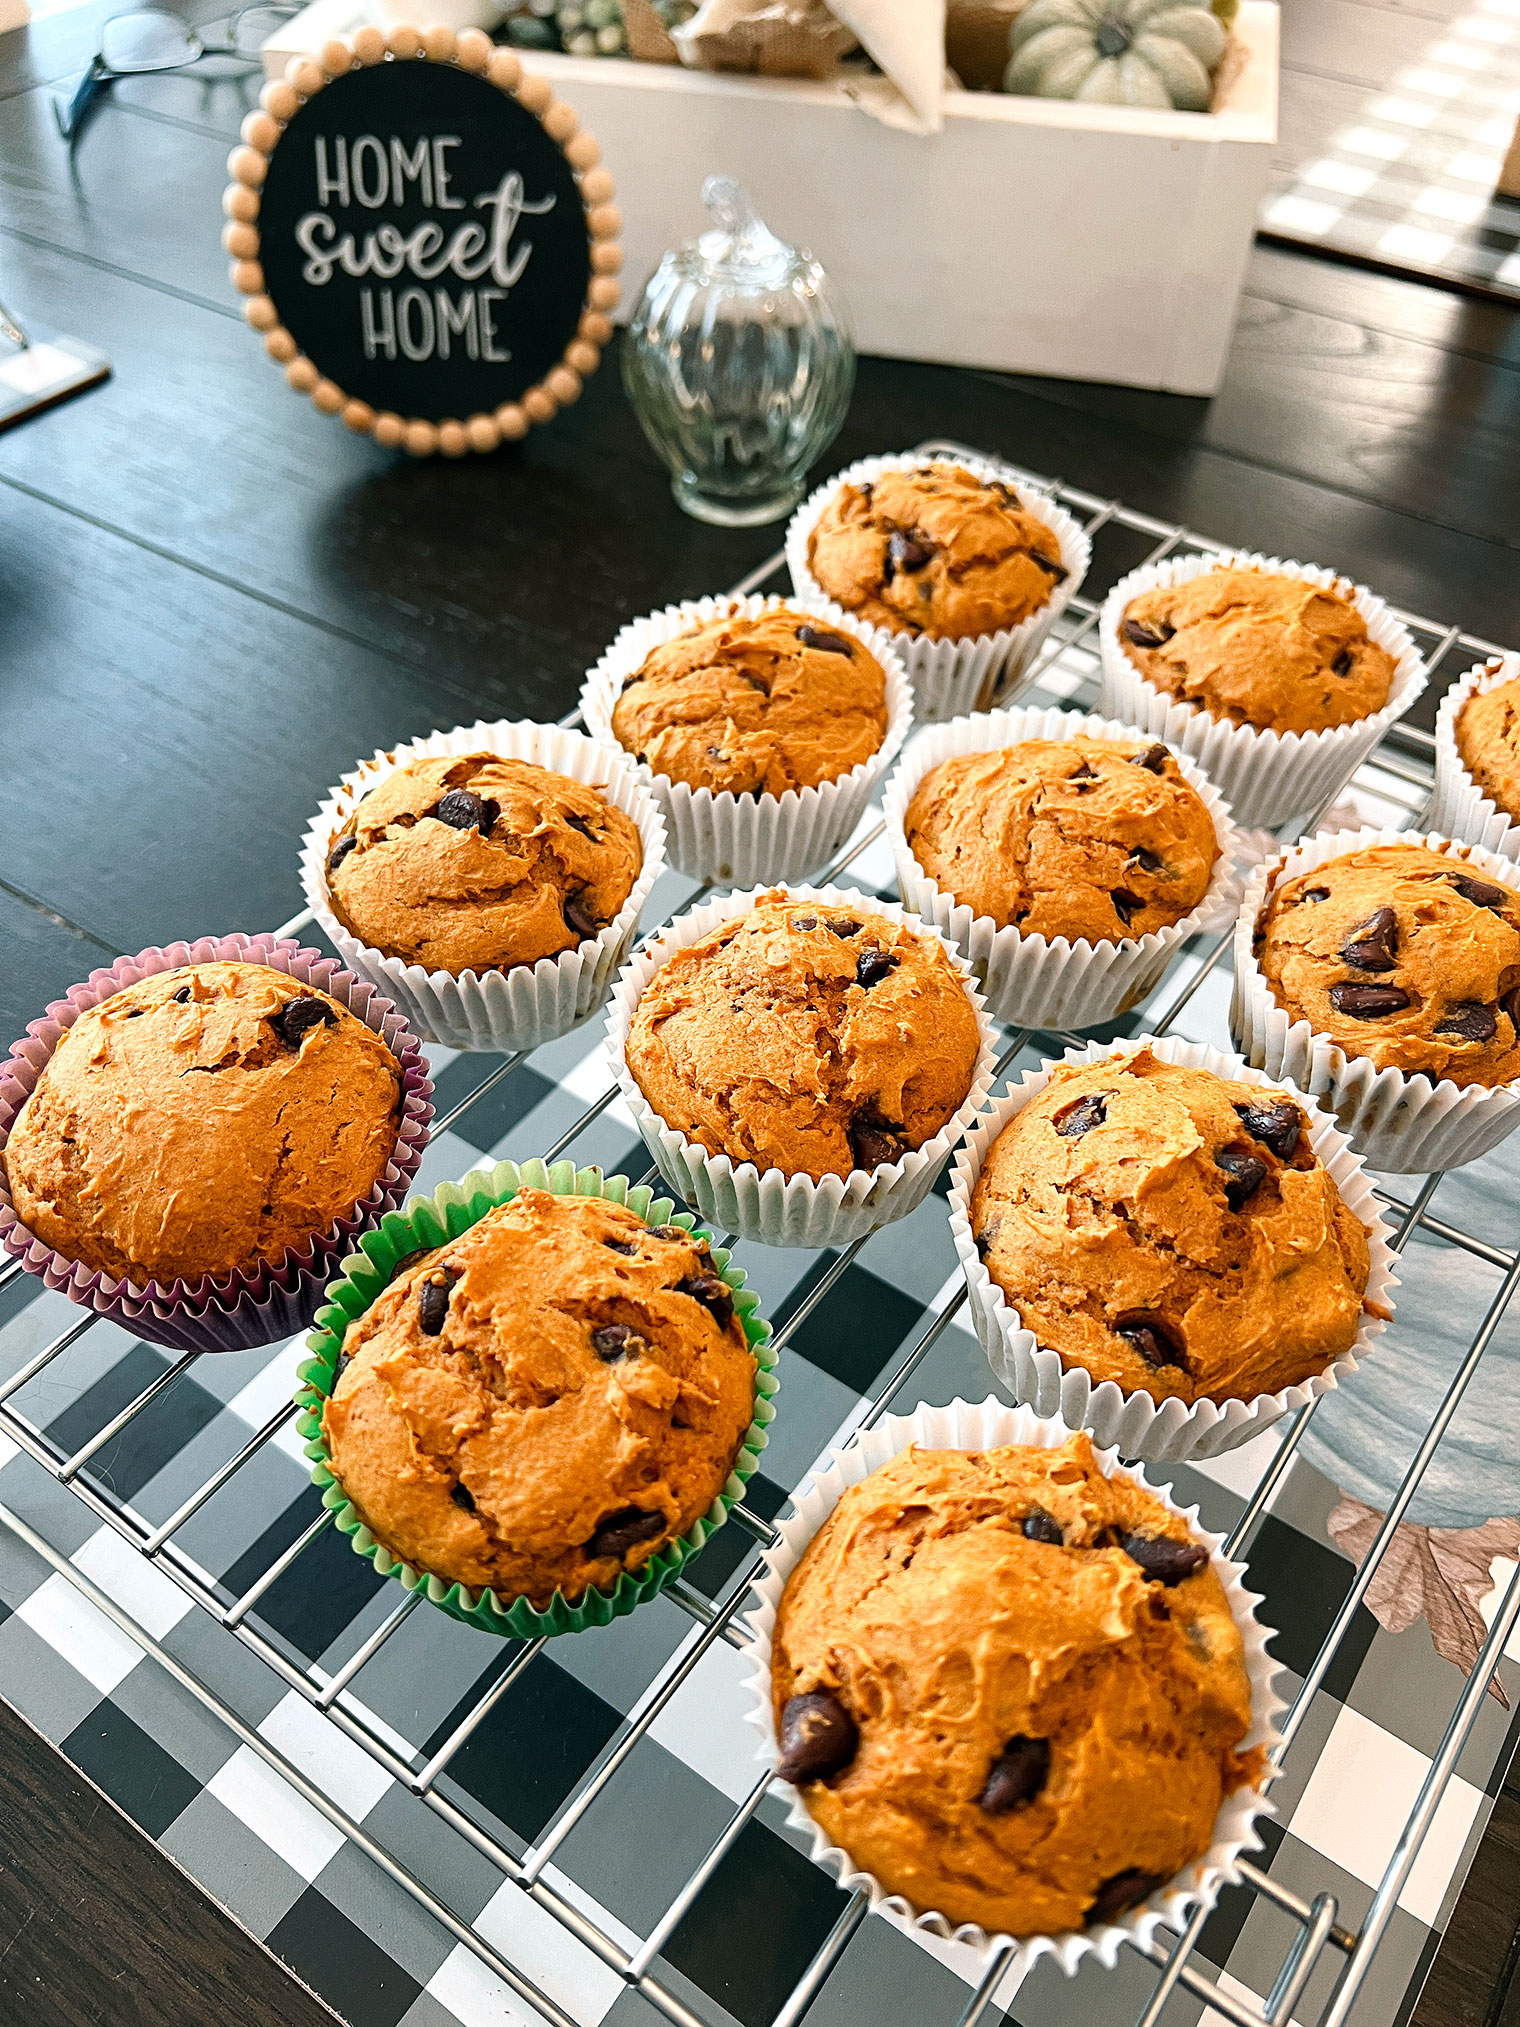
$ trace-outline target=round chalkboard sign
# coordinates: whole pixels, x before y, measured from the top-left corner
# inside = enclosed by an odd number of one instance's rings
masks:
[[[609,335],[621,260],[613,184],[594,142],[544,79],[524,75],[517,56],[477,31],[368,28],[292,63],[284,81],[267,85],[228,164],[235,180],[224,200],[233,283],[249,297],[245,312],[294,387],[353,428],[419,454],[492,449],[575,399]]]

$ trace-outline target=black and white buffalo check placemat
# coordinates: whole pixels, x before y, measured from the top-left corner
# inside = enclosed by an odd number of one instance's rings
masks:
[[[61,1575],[0,1528],[0,1691],[354,2027],[539,2027],[539,2016]],[[585,2027],[654,2027],[662,2016],[145,1561],[24,1454],[0,1438],[0,1498]],[[1352,1927],[1367,1907],[1456,1699],[1456,1674],[1435,1655],[1423,1624],[1391,1638],[1362,1610],[1288,1759],[1264,1866],[1305,1897],[1331,1889]],[[718,1640],[589,1813],[555,1853],[546,1877],[631,1951],[647,1935],[757,1778],[752,1734],[742,1720],[741,1656]],[[443,1787],[513,1852],[526,1848],[698,1626],[664,1598],[608,1628],[556,1641],[512,1684],[451,1764]],[[765,1516],[861,1415],[872,1384],[959,1283],[941,1186],[914,1214],[871,1239],[782,1352],[782,1406],[748,1503]],[[707,2021],[767,2027],[839,1916],[843,1897],[797,1846],[768,1797],[662,1951],[661,1976]],[[90,1466],[150,1525],[163,1520],[289,1398],[301,1349],[296,1343],[199,1361]],[[1434,1951],[1512,1744],[1510,1714],[1488,1699],[1352,2016],[1363,2027],[1401,2024]],[[510,1660],[510,1648],[425,1607],[413,1612],[359,1677],[364,1709],[399,1751],[434,1750]],[[1295,1463],[1255,1536],[1249,1562],[1292,1694],[1345,1596],[1353,1573],[1323,1526],[1338,1494],[1307,1464]],[[510,1075],[429,1148],[420,1189],[494,1158],[543,1153],[609,1084],[597,1020]],[[813,2027],[951,2026],[983,1969],[970,1953],[867,1919],[812,2007]],[[175,1536],[182,1550],[236,1597],[318,1514],[298,1436],[289,1425]],[[257,1607],[292,1656],[335,1672],[395,1606],[400,1595],[328,1527]],[[71,1453],[168,1366],[166,1354],[104,1324],[15,1396],[21,1412]],[[1034,2027],[1122,2027],[1154,1989],[1155,1971],[1127,1950],[1113,1973],[1090,1966],[1071,1984],[1047,1964],[999,1989],[990,2015]],[[1266,1990],[1290,1930],[1269,1903],[1234,1888],[1209,1919],[1200,1948],[1229,1991]],[[1231,1523],[1271,1457],[1274,1435],[1217,1462],[1176,1471],[1173,1489],[1217,1529]],[[0,1293],[0,1383],[78,1316],[27,1278]],[[893,1406],[996,1391],[970,1329],[958,1315]],[[776,1324],[797,1311],[834,1256],[740,1246],[738,1256]],[[629,1118],[615,1103],[568,1150],[578,1162],[641,1176],[650,1164]],[[1511,1194],[1505,1152],[1443,1183],[1434,1207],[1468,1226]],[[440,1115],[477,1087],[499,1059],[432,1052]],[[731,1524],[689,1570],[694,1586],[716,1598],[749,1543]],[[1214,975],[1187,1010],[1184,1032],[1224,1041],[1227,983]],[[1499,1276],[1466,1259],[1454,1297],[1480,1318]],[[852,867],[849,883],[890,894],[891,860],[879,840]],[[665,874],[645,919],[680,908],[692,885]],[[1335,1966],[1323,1962],[1296,2010],[1317,2019]],[[1185,1993],[1168,2001],[1168,2024],[1221,2018]],[[1406,1257],[1406,1281],[1440,1249],[1417,1234]],[[1501,1670],[1516,1696],[1520,1664]]]

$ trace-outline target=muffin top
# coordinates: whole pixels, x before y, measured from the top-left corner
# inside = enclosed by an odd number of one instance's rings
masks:
[[[546,1607],[557,1589],[572,1603],[590,1587],[610,1589],[625,1569],[635,1572],[707,1512],[725,1483],[753,1414],[755,1360],[708,1248],[681,1226],[651,1227],[616,1202],[527,1189],[446,1245],[413,1258],[345,1335],[341,1374],[322,1415],[331,1470],[376,1536],[396,1554],[446,1580]]]
[[[1474,871],[1464,858],[1415,845],[1373,846],[1321,864],[1278,887],[1258,918],[1255,943],[1258,964],[1278,1005],[1352,1057],[1366,1058],[1377,1067],[1465,1084],[1498,1085],[1520,1077],[1520,894]]]
[[[1371,639],[1349,584],[1328,589],[1300,578],[1243,566],[1210,571],[1181,584],[1156,586],[1129,601],[1118,628],[1126,653],[1153,687],[1229,722],[1282,733],[1304,733],[1350,724],[1381,709],[1388,701],[1396,664],[1393,656]]]
[[[1456,716],[1455,740],[1462,763],[1483,794],[1511,819],[1520,821],[1520,675],[1487,691],[1469,696]]]
[[[1096,942],[1137,938],[1173,924],[1200,904],[1208,887],[1217,853],[1217,837],[1207,808],[1164,745],[1080,738],[1028,742],[998,750],[953,756],[924,775],[905,814],[906,841],[927,876],[975,914],[1030,934]]]
[[[384,955],[442,972],[505,970],[574,949],[607,925],[624,905],[642,868],[642,846],[634,821],[590,787],[529,762],[485,753],[424,758],[391,773],[363,798],[329,846],[326,878],[334,912],[350,934]]]
[[[778,795],[833,780],[869,759],[879,749],[887,728],[886,677],[881,665],[860,641],[810,614],[782,607],[751,618],[738,615],[713,620],[653,649],[624,685],[611,719],[617,741],[660,776],[718,793]]]
[[[1222,1799],[1263,1773],[1260,1749],[1238,1750],[1251,1722],[1251,1695],[1241,1638],[1219,1579],[1183,1520],[1126,1475],[1103,1476],[1084,1433],[1053,1449],[908,1450],[844,1494],[786,1583],[773,1644],[772,1692],[784,1777],[794,1780],[810,1813],[855,1862],[919,1908],[1015,1935],[1056,1933],[1114,1919],[1207,1850]]]
[[[1163,1061],[1145,1048],[1129,1055],[1054,1070],[1048,1088],[1011,1118],[988,1154],[971,1200],[970,1225],[987,1270],[1038,1342],[1101,1382],[1183,1401],[1245,1399],[1291,1386],[1321,1371],[1356,1341],[1369,1274],[1368,1236],[1311,1147],[1309,1123],[1297,1104],[1281,1092]]]
[[[147,977],[80,1015],[59,1045],[18,1115],[0,1159],[17,1215],[45,1244],[85,1266],[137,1284],[198,1281],[298,1251],[369,1195],[397,1144],[402,1088],[400,1069],[385,1041],[335,999],[277,970],[250,963],[210,961]]]
[[[980,1048],[976,1019],[962,979],[939,940],[863,910],[787,899],[779,890],[748,914],[726,923],[672,956],[651,979],[633,1014],[626,1051],[629,1070],[656,1114],[711,1153],[819,1179],[894,1162],[938,1133],[968,1097]]]
[[[830,598],[875,625],[930,638],[963,638],[1015,627],[1040,610],[1067,576],[1055,531],[1021,505],[1015,492],[1002,482],[983,480],[957,464],[937,464],[887,473],[864,485],[842,484],[828,502],[809,539],[808,561],[814,578]]]

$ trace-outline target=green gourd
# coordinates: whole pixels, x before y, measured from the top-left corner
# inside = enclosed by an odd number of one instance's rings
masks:
[[[1032,0],[1015,19],[1010,32],[1011,58],[1004,75],[1004,89],[1009,93],[1086,102],[1204,112],[1210,107],[1212,73],[1225,49],[1226,29],[1210,7],[1199,0]]]
[[[1454,1247],[1417,1235],[1405,1247],[1394,1322],[1353,1375],[1320,1401],[1303,1435],[1299,1454],[1345,1493],[1385,1513],[1496,1291],[1500,1279]],[[1439,1528],[1474,1528],[1494,1517],[1520,1517],[1520,1315],[1512,1304],[1499,1325],[1406,1514],[1409,1521]],[[1461,1172],[1443,1186],[1444,1214],[1473,1231],[1488,1231],[1496,1224],[1502,1189],[1513,1185],[1493,1160],[1485,1165],[1492,1194],[1484,1193]]]

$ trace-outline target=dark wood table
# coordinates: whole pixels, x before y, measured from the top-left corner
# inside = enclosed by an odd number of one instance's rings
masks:
[[[116,362],[111,384],[0,438],[0,1019],[11,1034],[97,961],[174,936],[275,924],[295,906],[295,838],[320,793],[360,752],[482,713],[556,717],[572,703],[586,665],[630,615],[731,583],[775,544],[775,532],[719,533],[682,518],[631,417],[611,360],[576,407],[523,446],[484,460],[414,465],[352,438],[289,394],[241,319],[218,243],[225,155],[259,80],[217,69],[120,85],[70,161],[47,101],[89,58],[106,8],[96,5],[0,39],[0,296],[21,316],[100,344]],[[1214,402],[866,359],[833,463],[939,434],[971,441],[1099,493],[1269,551],[1333,562],[1400,603],[1499,640],[1520,640],[1520,314],[1262,249],[1255,256],[1225,386]],[[0,2018],[34,2023],[302,2022],[332,2018],[16,1717],[0,1707]],[[1493,1987],[1515,1919],[1513,1873],[1484,1860],[1482,1909],[1461,1958],[1431,2027]]]

